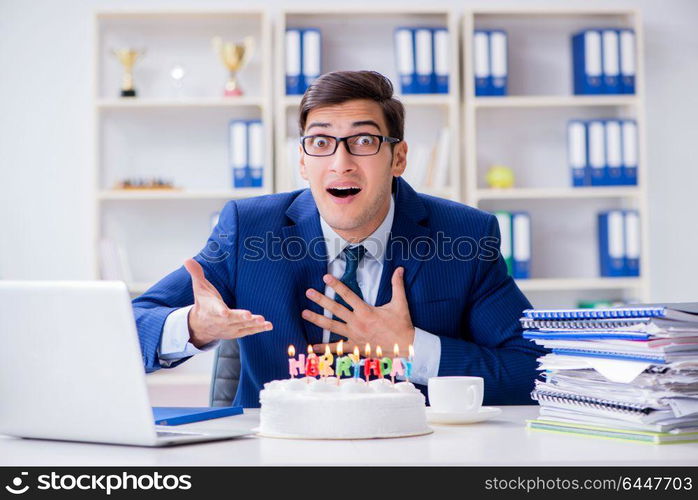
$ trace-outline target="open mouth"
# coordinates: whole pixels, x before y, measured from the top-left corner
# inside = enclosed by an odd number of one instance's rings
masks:
[[[333,187],[327,189],[327,192],[333,196],[339,198],[346,198],[358,194],[361,190],[361,188],[355,187]]]

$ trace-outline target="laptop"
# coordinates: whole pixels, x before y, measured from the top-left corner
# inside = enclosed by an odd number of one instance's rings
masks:
[[[250,429],[197,432],[176,430],[156,426],[148,396],[144,368],[129,294],[125,283],[112,281],[54,282],[32,281],[0,281],[0,433],[19,437],[148,446],[162,446],[227,439],[250,434]]]

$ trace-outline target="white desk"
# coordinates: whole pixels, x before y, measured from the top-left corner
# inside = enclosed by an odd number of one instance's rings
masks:
[[[126,465],[159,466],[218,465],[461,465],[698,465],[698,443],[666,445],[652,445],[532,431],[525,429],[525,420],[537,416],[538,406],[507,406],[501,415],[487,422],[461,426],[433,425],[434,434],[409,438],[341,441],[291,440],[251,437],[227,441],[157,449],[121,446],[28,440],[0,436],[0,465],[54,466],[59,465],[92,466]],[[179,428],[254,428],[258,422],[258,410],[247,410],[244,415],[186,425]]]

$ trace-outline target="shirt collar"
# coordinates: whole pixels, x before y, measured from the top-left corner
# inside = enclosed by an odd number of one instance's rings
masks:
[[[389,211],[383,221],[373,233],[360,242],[366,249],[366,254],[371,256],[377,261],[382,263],[387,246],[388,241],[394,218],[394,200],[391,194]],[[347,246],[357,246],[351,244],[338,235],[321,216],[320,221],[324,239],[326,243],[329,263],[335,260]]]

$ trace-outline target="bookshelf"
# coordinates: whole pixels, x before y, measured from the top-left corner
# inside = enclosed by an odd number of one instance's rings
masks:
[[[226,9],[222,10],[121,10],[99,11],[94,14],[94,81],[95,157],[94,162],[96,275],[101,277],[100,241],[105,238],[117,243],[129,272],[124,276],[133,296],[142,293],[155,281],[179,266],[184,258],[198,252],[208,236],[212,217],[228,200],[273,193],[273,129],[271,41],[271,22],[266,11],[251,9]],[[228,122],[233,119],[262,119],[265,148],[263,188],[234,188],[228,157]],[[221,36],[225,41],[238,42],[248,35],[255,39],[253,54],[238,76],[244,95],[224,98],[222,88],[228,73],[213,48],[213,36]],[[119,98],[122,68],[110,50],[124,47],[145,49],[145,56],[135,64],[134,76],[137,98]],[[132,177],[168,179],[172,181],[176,189],[117,189],[116,184],[121,180]],[[176,65],[184,68],[184,74],[179,89],[169,74]]]
[[[306,186],[297,172],[298,137],[297,118],[301,96],[288,96],[285,92],[285,65],[284,40],[286,29],[312,27],[320,29],[322,36],[322,72],[341,70],[375,70],[387,76],[394,83],[397,96],[406,107],[405,138],[409,146],[412,159],[421,156],[416,152],[421,150],[425,163],[436,145],[441,127],[448,127],[450,142],[447,182],[443,187],[415,186],[419,191],[455,200],[460,200],[460,150],[457,146],[460,136],[460,88],[458,67],[459,27],[456,12],[441,9],[346,7],[333,6],[332,8],[290,9],[282,10],[276,29],[275,44],[275,68],[276,191],[286,191]],[[403,26],[447,27],[449,31],[449,54],[451,71],[448,94],[400,95],[395,61],[394,30]],[[410,170],[409,165],[405,176],[409,182]]]
[[[640,11],[631,9],[520,9],[476,9],[465,12],[462,21],[462,38],[461,67],[464,89],[462,112],[464,139],[462,146],[463,164],[463,202],[485,210],[524,210],[532,215],[532,246],[531,279],[516,281],[535,305],[575,307],[579,300],[649,300],[649,236],[647,201],[647,157],[644,138],[645,124],[643,57],[643,32]],[[566,121],[573,118],[610,118],[634,118],[638,125],[638,185],[572,188],[566,155]],[[636,93],[632,95],[574,95],[572,89],[570,35],[587,27],[630,27],[636,34]],[[596,212],[615,208],[638,210],[641,223],[641,273],[639,278],[599,278],[597,251]],[[475,96],[474,82],[473,35],[475,29],[504,29],[508,35],[508,58],[509,96],[489,97]],[[514,170],[516,182],[512,189],[493,189],[486,185],[485,175],[489,166],[495,164],[506,165]]]

